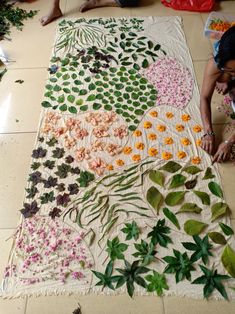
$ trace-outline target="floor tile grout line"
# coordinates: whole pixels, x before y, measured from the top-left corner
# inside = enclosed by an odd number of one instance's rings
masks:
[[[28,313],[27,312],[28,298],[29,297],[26,297],[24,309],[24,314]]]
[[[3,230],[14,230],[18,227],[17,226],[13,228],[12,227],[8,228],[7,227],[1,228],[0,226],[0,231]]]
[[[26,134],[37,134],[37,131],[22,131],[24,132],[18,131],[20,132],[0,132],[0,135],[11,135]]]
[[[30,67],[24,68],[26,67],[20,68],[22,67],[16,68],[14,68],[12,67],[13,68],[9,67],[7,69],[8,71],[17,70],[29,70],[42,69],[46,69],[49,67],[47,66],[43,67]]]
[[[162,302],[163,310],[163,314],[166,314],[165,309],[164,297],[162,297]]]

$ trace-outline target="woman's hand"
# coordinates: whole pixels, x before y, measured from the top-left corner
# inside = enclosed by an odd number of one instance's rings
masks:
[[[217,162],[222,163],[220,162],[224,162],[228,160],[229,160],[232,146],[231,143],[226,143],[224,142],[220,144],[213,158],[212,163]]]
[[[201,148],[207,152],[208,154],[212,155],[214,150],[215,144],[215,136],[211,135],[206,135],[202,137],[202,141]]]

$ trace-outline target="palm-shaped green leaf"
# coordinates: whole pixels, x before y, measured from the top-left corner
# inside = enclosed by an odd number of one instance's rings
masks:
[[[104,274],[96,271],[92,270],[93,274],[99,279],[101,280],[95,284],[97,285],[95,286],[103,286],[103,288],[107,287],[113,290],[115,289],[113,285],[113,283],[117,281],[117,280],[116,276],[111,276],[113,271],[113,261],[110,261],[107,265],[106,269]]]
[[[212,245],[209,243],[209,239],[207,234],[202,240],[199,236],[195,235],[197,236],[193,236],[195,243],[189,242],[184,242],[182,243],[184,247],[188,250],[192,251],[196,251],[192,254],[191,259],[191,261],[195,262],[201,258],[204,264],[207,264],[208,262],[208,258],[209,256],[213,256],[211,252],[209,251],[212,249]]]
[[[136,249],[138,251],[134,253],[133,256],[138,258],[138,256],[143,264],[143,265],[147,265],[154,261],[156,259],[155,254],[158,252],[154,249],[155,247],[151,241],[149,244],[145,241],[143,240],[142,239],[140,244],[134,244],[134,245]]]
[[[194,271],[195,269],[193,266],[193,262],[188,256],[186,252],[182,253],[176,250],[173,250],[174,254],[174,256],[164,256],[163,260],[168,263],[168,264],[164,270],[165,273],[175,273],[176,284],[177,283],[185,279],[185,278],[190,281],[191,279],[191,271]]]
[[[112,241],[108,240],[107,243],[107,247],[106,251],[108,252],[109,256],[111,259],[113,261],[117,259],[124,259],[124,257],[123,252],[127,250],[128,247],[129,246],[123,243],[120,243],[119,238],[117,237],[115,237]]]
[[[140,230],[138,226],[134,220],[131,224],[129,223],[125,224],[125,228],[122,228],[121,231],[126,234],[126,240],[130,240],[133,239],[137,240],[139,236],[140,232]]]
[[[162,296],[164,288],[166,290],[170,289],[169,288],[169,286],[167,284],[165,275],[159,273],[154,270],[153,271],[153,275],[148,275],[144,278],[150,283],[147,286],[147,291],[152,292],[156,292],[158,296]]]
[[[165,219],[161,219],[163,220],[158,220],[157,225],[153,227],[152,231],[148,233],[148,237],[151,237],[151,241],[153,244],[154,245],[159,244],[160,246],[167,247],[168,243],[172,243],[172,241],[170,237],[166,234],[170,234],[170,228],[165,225]]]

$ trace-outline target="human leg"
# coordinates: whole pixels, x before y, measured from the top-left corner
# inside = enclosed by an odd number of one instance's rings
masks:
[[[90,9],[96,8],[99,7],[115,7],[119,6],[118,2],[114,0],[87,0],[89,1],[85,1],[80,7],[79,10],[80,12],[84,12]]]
[[[42,26],[44,26],[48,24],[54,20],[62,16],[63,15],[60,8],[60,0],[53,0],[53,4],[51,9],[48,14],[40,19]]]

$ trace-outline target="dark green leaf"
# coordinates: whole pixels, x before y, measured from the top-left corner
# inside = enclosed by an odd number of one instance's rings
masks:
[[[223,245],[227,243],[226,239],[225,238],[221,233],[217,232],[209,232],[208,235],[209,237],[214,243]]]
[[[192,255],[190,259],[194,262],[200,259],[200,257],[205,265],[206,263],[207,265],[209,256],[213,256],[210,250],[212,249],[212,245],[209,242],[207,234],[202,240],[199,236],[195,235],[193,238],[195,242],[196,243],[187,242],[183,242],[182,245],[187,249],[191,251],[195,251]]]
[[[151,237],[151,241],[153,244],[154,245],[159,244],[160,246],[167,247],[168,243],[172,243],[172,241],[170,237],[166,234],[170,234],[170,228],[165,225],[165,219],[161,219],[163,220],[158,220],[157,224],[153,227],[152,231],[148,233],[147,238]]]
[[[163,212],[166,217],[176,226],[179,231],[180,229],[180,227],[179,222],[175,214],[172,212],[167,208],[163,208]]]
[[[221,222],[220,221],[219,225],[225,235],[229,236],[234,234],[234,230],[233,232],[232,228],[225,224]]]
[[[192,212],[198,214],[200,214],[202,210],[203,209],[199,207],[194,203],[186,203],[182,205],[178,212],[178,213],[185,212]]]
[[[143,265],[148,265],[155,260],[155,255],[157,252],[156,250],[155,252],[155,247],[151,241],[149,244],[143,240],[142,239],[140,244],[136,244],[136,242],[134,245],[137,251],[133,254],[131,254],[135,257],[140,258],[141,261]]]
[[[138,226],[134,220],[131,224],[129,223],[125,224],[125,228],[122,228],[121,231],[126,234],[126,240],[130,240],[133,239],[138,240],[139,234],[140,234],[140,230]]]
[[[152,187],[148,189],[147,193],[146,198],[149,204],[159,213],[159,211],[162,201],[163,203],[163,198],[162,194],[158,191],[158,189],[153,186]]]
[[[202,204],[206,205],[210,205],[210,198],[208,194],[204,192],[199,191],[195,191],[194,189],[193,193],[198,196],[201,200]]]
[[[162,170],[166,171],[170,173],[174,173],[178,171],[178,170],[182,168],[181,165],[173,161],[170,161],[168,162],[163,166],[159,169]]]
[[[191,174],[196,174],[202,171],[199,167],[195,166],[186,166],[188,167],[184,167],[183,170],[183,171],[188,173]]]
[[[212,169],[209,167],[208,167],[205,172],[205,174],[203,178],[202,179],[202,180],[206,180],[211,179],[215,177],[216,176],[212,174]]]
[[[215,204],[211,207],[211,220],[212,222],[217,219],[229,214],[230,211],[228,205],[226,203],[220,202]]]
[[[212,193],[216,196],[220,198],[223,198],[223,193],[221,187],[215,182],[210,182],[208,185],[209,188]]]
[[[165,199],[165,203],[169,206],[174,206],[179,204],[184,198],[184,196],[186,192],[184,191],[177,191],[179,192],[174,192],[168,193]]]
[[[184,185],[185,181],[186,181],[186,177],[180,174],[177,174],[173,176],[170,184],[169,189],[175,188],[180,186]]]
[[[123,243],[120,243],[119,238],[117,237],[115,237],[112,241],[108,240],[107,243],[107,247],[106,251],[107,251],[111,260],[113,261],[117,259],[124,259],[124,257],[123,252],[127,250],[128,247],[129,246]]]

